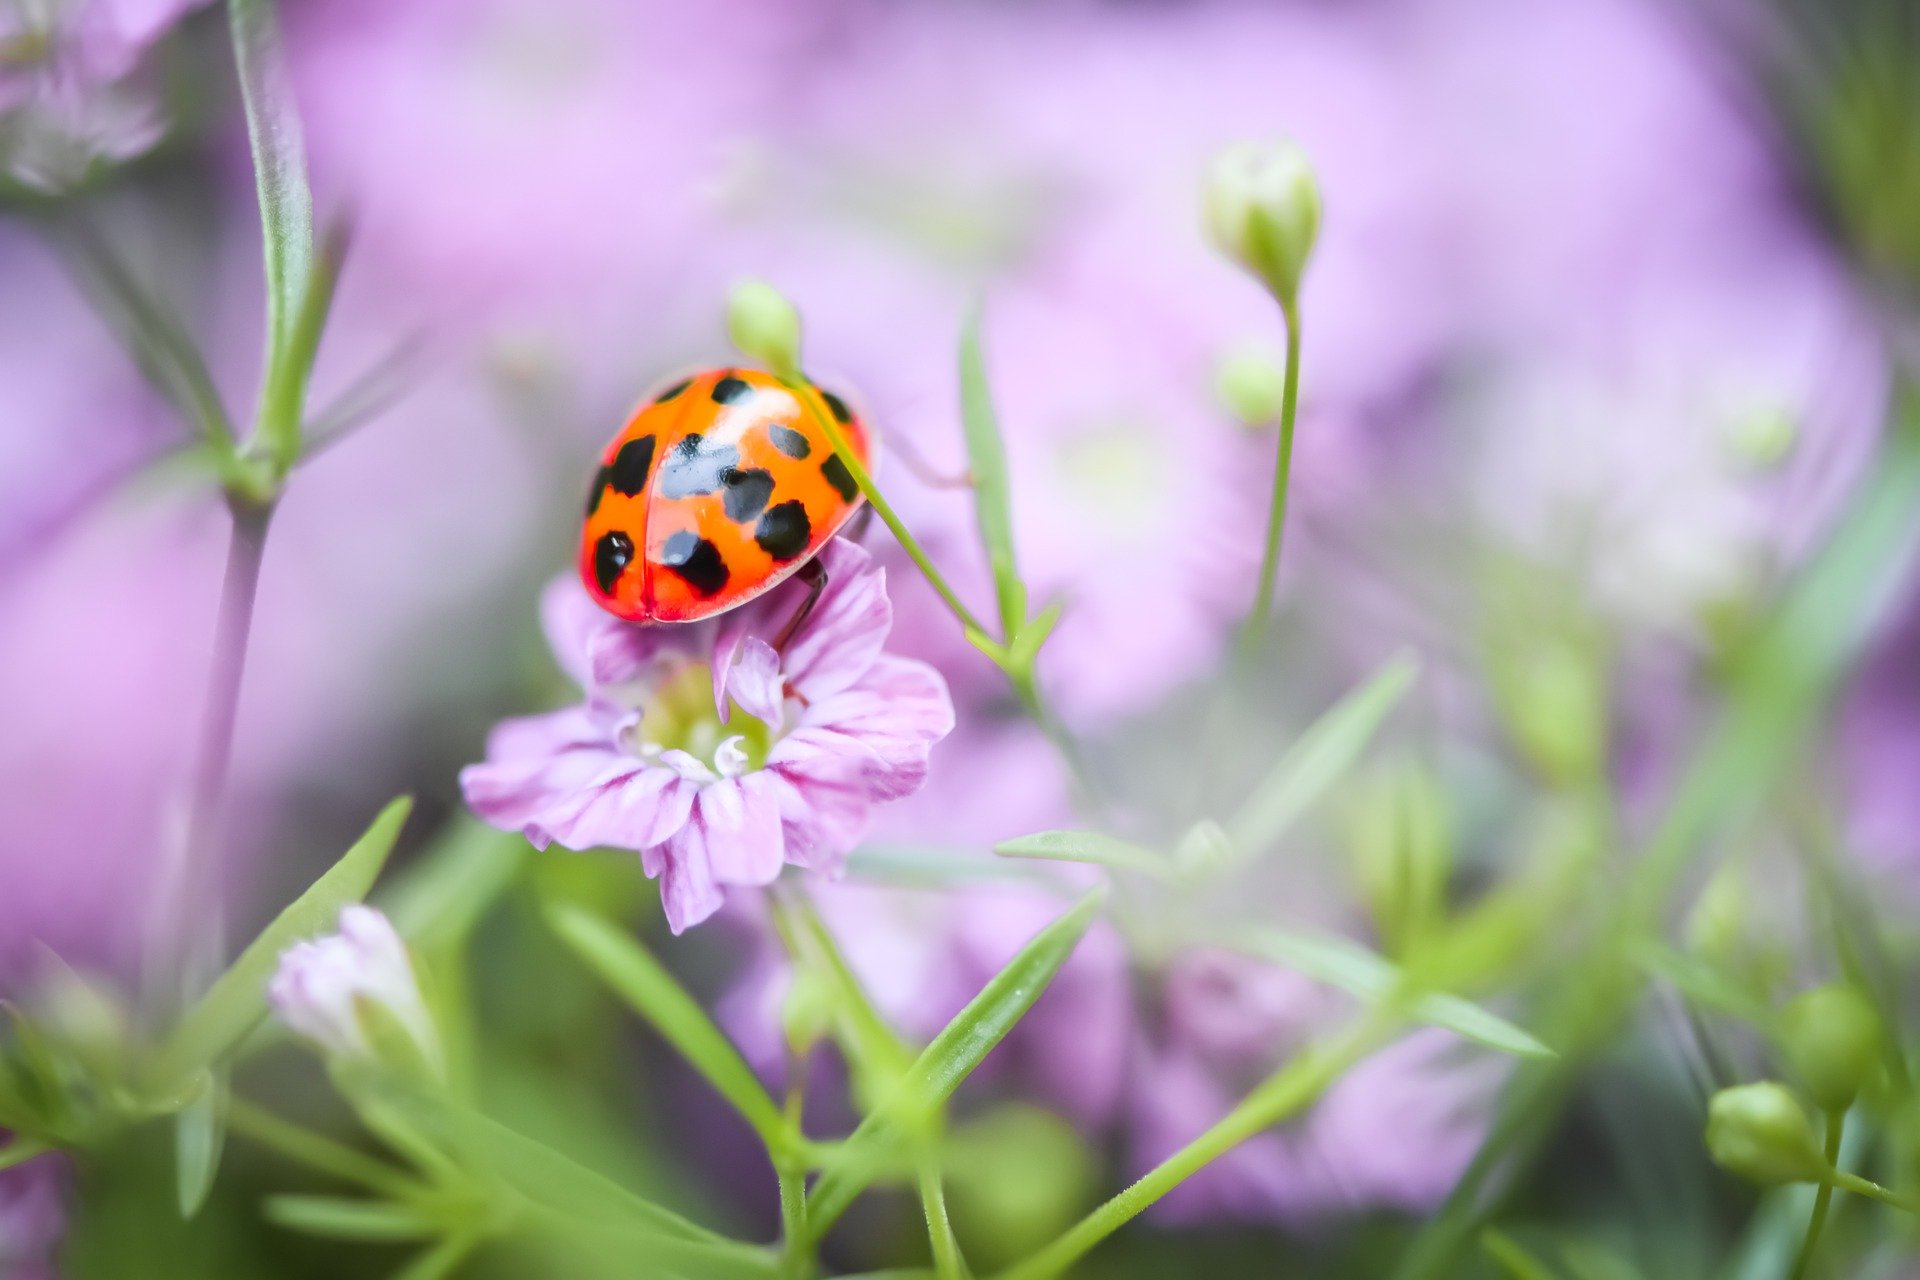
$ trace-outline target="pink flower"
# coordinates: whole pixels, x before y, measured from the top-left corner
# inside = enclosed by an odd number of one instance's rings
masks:
[[[867,830],[873,805],[915,793],[926,779],[930,747],[950,731],[955,720],[945,682],[930,666],[881,651],[893,621],[883,573],[857,545],[835,540],[819,556],[830,580],[807,623],[780,652],[771,643],[799,606],[806,586],[793,582],[712,622],[635,627],[597,609],[570,575],[547,589],[542,608],[555,655],[588,693],[581,705],[499,724],[489,739],[486,762],[461,771],[467,803],[487,822],[524,833],[538,848],[555,841],[574,850],[605,846],[638,850],[648,875],[659,878],[668,922],[676,933],[709,917],[722,903],[721,885],[767,885],[787,863],[834,873]]]
[[[66,1165],[58,1156],[40,1156],[0,1173],[0,1276],[10,1280],[55,1280],[52,1256],[64,1233]],[[0,1151],[5,1149],[6,1141],[0,1141]]]
[[[267,995],[276,1014],[296,1033],[326,1053],[348,1058],[369,1058],[376,1054],[375,1038],[367,1026],[368,1009],[376,1007],[413,1041],[424,1060],[437,1065],[442,1058],[439,1039],[404,942],[386,916],[376,909],[355,903],[341,909],[338,932],[296,944],[284,951]]]

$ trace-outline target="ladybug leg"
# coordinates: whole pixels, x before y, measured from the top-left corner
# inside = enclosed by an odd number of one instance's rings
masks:
[[[809,587],[809,592],[796,611],[783,626],[773,642],[772,646],[776,653],[784,654],[786,648],[812,613],[829,581],[829,575],[816,558],[808,561],[796,572],[795,577],[806,582]]]
[[[971,489],[975,484],[970,470],[964,470],[956,474],[942,471],[931,463],[904,439],[891,439],[886,443],[889,453],[898,457],[904,466],[924,484],[935,489]]]

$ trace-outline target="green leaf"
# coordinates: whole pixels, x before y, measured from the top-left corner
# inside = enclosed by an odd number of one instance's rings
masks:
[[[1009,840],[996,846],[994,852],[1002,857],[1096,864],[1119,870],[1135,871],[1159,878],[1166,878],[1174,869],[1168,861],[1150,850],[1101,833],[1067,830],[1049,830]]]
[[[314,252],[313,209],[300,122],[287,74],[274,0],[229,0],[228,8],[262,221],[269,317],[269,368],[280,361],[291,346],[296,319],[307,297]]]
[[[754,1128],[771,1150],[788,1146],[789,1131],[782,1113],[733,1044],[691,997],[643,946],[602,917],[578,907],[561,905],[547,909],[548,923],[567,945],[610,987],[644,1017]]]
[[[1242,951],[1274,962],[1341,989],[1371,1004],[1400,998],[1409,991],[1401,968],[1373,951],[1343,938],[1312,936],[1269,928],[1245,932],[1229,943]],[[1445,993],[1412,994],[1404,1013],[1410,1019],[1450,1030],[1463,1038],[1501,1052],[1528,1058],[1553,1058],[1555,1051],[1516,1025],[1460,997]]]
[[[400,1271],[393,1275],[392,1280],[442,1280],[453,1272],[473,1252],[480,1240],[475,1234],[467,1233],[449,1236],[438,1244],[418,1254]]]
[[[849,1149],[884,1147],[887,1131],[904,1121],[908,1126],[940,1107],[1038,1000],[1089,928],[1105,896],[1096,889],[1035,935],[944,1028],[914,1062],[892,1099],[864,1119],[847,1142]],[[876,1160],[856,1158],[826,1170],[816,1184],[808,1209],[809,1232],[817,1241],[875,1175]]]
[[[449,829],[378,894],[378,904],[403,936],[423,951],[458,946],[490,908],[505,894],[525,867],[531,847],[519,833],[504,832],[468,817],[450,822]]]
[[[175,1125],[176,1183],[179,1210],[183,1219],[192,1219],[204,1204],[214,1182],[225,1141],[228,1076],[224,1067],[208,1071],[200,1094],[177,1115]]]
[[[0,1148],[0,1173],[13,1168],[51,1150],[47,1144],[15,1135],[8,1144]]]
[[[1489,1226],[1481,1232],[1481,1245],[1489,1257],[1499,1265],[1503,1273],[1512,1280],[1559,1280],[1553,1271],[1511,1237]]]
[[[771,1258],[759,1249],[727,1239],[630,1190],[550,1146],[526,1136],[441,1093],[427,1093],[364,1080],[368,1091],[380,1091],[387,1104],[404,1113],[421,1132],[451,1155],[462,1170],[486,1174],[512,1190],[564,1232],[575,1230],[616,1233],[644,1241],[644,1248],[668,1271],[690,1262],[700,1274],[770,1276],[775,1272]]]
[[[313,1236],[372,1242],[399,1242],[434,1239],[441,1233],[438,1225],[412,1207],[391,1202],[319,1196],[282,1194],[267,1197],[264,1206],[265,1217],[276,1225]]]
[[[1048,604],[1037,614],[1021,625],[1004,651],[1004,666],[1013,674],[1031,673],[1042,647],[1062,616],[1064,604],[1056,600]]]
[[[1758,1027],[1767,1028],[1774,1023],[1774,1015],[1767,1003],[1697,958],[1677,951],[1651,938],[1640,938],[1629,944],[1628,953],[1634,963],[1651,975],[1666,980],[1692,1002],[1731,1015]]]
[[[1243,863],[1268,851],[1311,806],[1331,790],[1356,763],[1383,721],[1406,693],[1418,672],[1418,662],[1408,654],[1390,660],[1377,674],[1321,715],[1298,739],[1257,786],[1227,827],[1235,852],[1234,863]]]
[[[182,1090],[194,1075],[232,1051],[266,1014],[265,988],[282,952],[294,943],[333,929],[342,906],[362,900],[380,873],[412,806],[405,796],[390,803],[355,844],[304,893],[276,917],[176,1025],[159,1054],[153,1076],[157,1091],[164,1094]]]
[[[972,482],[976,518],[994,578],[1003,636],[1011,641],[1020,634],[1026,620],[1027,592],[1017,568],[1013,542],[1009,477],[1001,433],[991,400],[980,340],[980,314],[976,308],[963,328],[959,360],[963,421]]]

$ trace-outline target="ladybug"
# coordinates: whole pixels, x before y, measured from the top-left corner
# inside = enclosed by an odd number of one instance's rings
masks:
[[[668,386],[641,406],[604,452],[588,497],[578,559],[581,577],[592,599],[616,616],[635,622],[693,622],[737,608],[798,573],[808,578],[815,590],[793,622],[798,623],[825,583],[814,556],[864,502],[858,486],[815,416],[831,413],[855,458],[871,468],[872,434],[840,397],[815,387],[797,391],[762,371],[727,368],[707,371]]]

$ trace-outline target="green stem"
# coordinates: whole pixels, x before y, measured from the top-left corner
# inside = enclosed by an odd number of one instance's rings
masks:
[[[1803,1280],[1808,1271],[1828,1215],[1834,1188],[1831,1183],[1823,1183],[1818,1188],[1804,1239],[1790,1274],[1792,1280]],[[1827,1118],[1825,1153],[1828,1164],[1838,1168],[1845,1115],[1844,1111],[1830,1111]]]
[[[361,1185],[397,1200],[408,1198],[416,1189],[412,1181],[396,1168],[262,1109],[236,1095],[229,1099],[227,1117],[232,1130],[298,1163],[340,1179]]]
[[[1858,1175],[1837,1169],[1830,1175],[1828,1186],[1873,1199],[1912,1214],[1920,1215],[1920,1198],[1896,1191]]]
[[[1301,348],[1298,304],[1283,301],[1282,308],[1286,326],[1286,354],[1278,449],[1256,597],[1242,634],[1242,654],[1249,658],[1259,650],[1272,609],[1290,488],[1291,461],[1295,430]]]
[[[966,606],[936,567],[876,485],[870,472],[853,452],[838,425],[818,403],[810,385],[798,378],[788,376],[781,379],[823,432],[864,496],[953,614],[968,631],[983,638],[991,638],[986,628]]]
[[[1390,1005],[1379,1006],[1340,1035],[1310,1046],[1256,1088],[1227,1115],[1029,1259],[1004,1272],[999,1280],[1047,1280],[1064,1272],[1085,1253],[1209,1163],[1241,1143],[1311,1105],[1342,1074],[1382,1044],[1401,1019]]]
[[[920,1162],[918,1173],[918,1189],[926,1221],[933,1256],[935,1273],[939,1280],[962,1280],[969,1274],[953,1232],[946,1204],[941,1176],[936,1162],[929,1156]]]
[[[807,1280],[815,1271],[811,1239],[808,1228],[804,1168],[783,1163],[778,1169],[783,1244],[781,1271],[782,1280]]]

